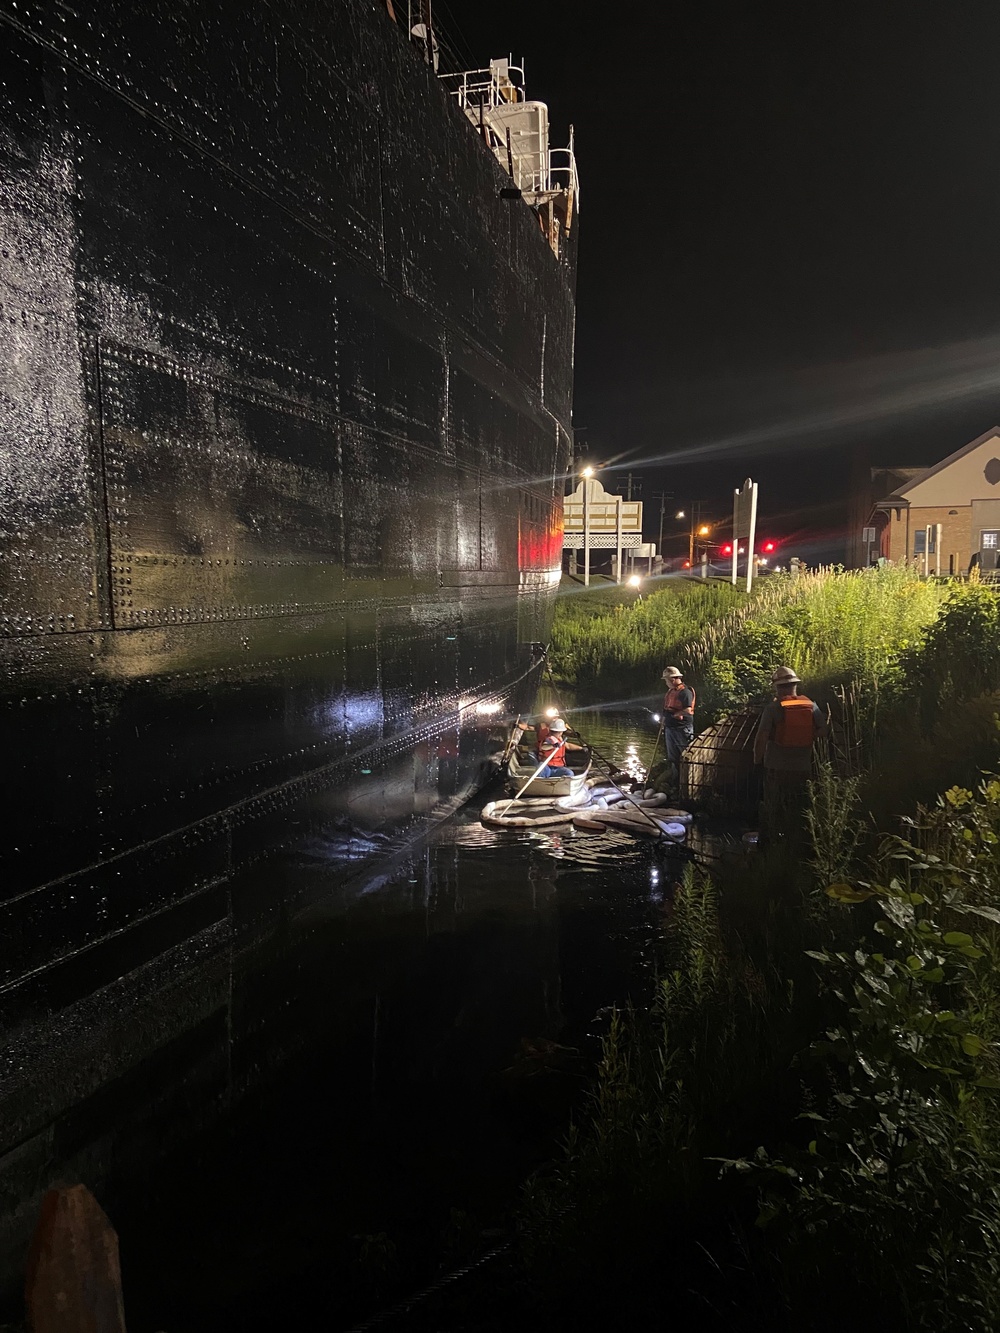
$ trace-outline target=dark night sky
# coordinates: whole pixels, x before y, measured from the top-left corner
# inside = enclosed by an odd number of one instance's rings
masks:
[[[575,419],[594,458],[663,459],[643,472],[646,494],[665,485],[682,500],[703,495],[721,515],[745,474],[759,479],[765,527],[820,540],[815,553],[836,554],[852,450],[867,444],[873,463],[927,464],[1000,421],[1000,96],[994,73],[1000,42],[1000,5],[979,0],[821,5],[774,2],[687,5],[514,0],[488,7],[465,0],[435,1],[444,35],[483,66],[492,55],[525,55],[529,96],[548,102],[557,146],[575,123],[581,190]]]

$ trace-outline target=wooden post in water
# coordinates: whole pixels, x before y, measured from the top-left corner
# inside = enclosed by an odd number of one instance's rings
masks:
[[[126,1333],[123,1305],[117,1234],[95,1198],[85,1185],[50,1189],[44,1197],[29,1253],[25,1282],[25,1299],[31,1333]]]

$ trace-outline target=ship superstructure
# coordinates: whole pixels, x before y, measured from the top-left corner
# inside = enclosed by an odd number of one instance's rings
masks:
[[[538,217],[542,229],[557,257],[565,255],[579,205],[579,191],[572,125],[566,148],[551,148],[547,104],[526,98],[523,62],[515,66],[512,57],[491,60],[488,68],[440,76],[513,183],[510,193],[518,192]]]

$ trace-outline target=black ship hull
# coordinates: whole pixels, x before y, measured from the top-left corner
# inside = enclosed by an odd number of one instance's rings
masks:
[[[14,1241],[62,1154],[51,1138],[59,1117],[184,1033],[212,1031],[212,1059],[227,1061],[227,1096],[249,1077],[225,1048],[234,959],[304,907],[310,891],[287,868],[293,849],[319,848],[333,882],[361,877],[474,788],[497,737],[496,718],[527,706],[536,684],[530,643],[546,639],[560,560],[562,477],[568,465],[573,326],[572,253],[557,260],[526,204],[501,197],[504,173],[384,11],[364,1],[243,6],[102,1],[88,10],[0,0],[1,422],[0,562],[7,749],[0,992],[0,1172],[7,1239]]]

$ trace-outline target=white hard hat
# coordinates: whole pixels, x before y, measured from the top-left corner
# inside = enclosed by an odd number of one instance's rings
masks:
[[[771,680],[772,684],[777,685],[784,684],[799,683],[800,679],[791,667],[783,666],[779,666],[774,670]]]
[[[556,717],[549,724],[549,730],[552,732],[563,732],[568,729],[567,724],[562,718]]]
[[[675,666],[667,666],[662,673],[664,677],[682,677],[683,673]]]

